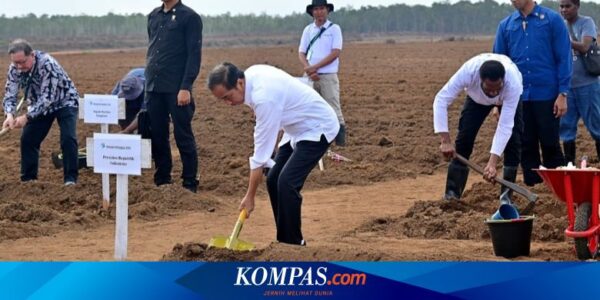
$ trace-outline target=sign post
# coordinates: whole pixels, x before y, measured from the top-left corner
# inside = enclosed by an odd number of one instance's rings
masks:
[[[109,124],[118,124],[118,119],[126,119],[125,110],[125,100],[114,95],[107,95],[85,94],[80,106],[79,117],[80,119],[84,119],[84,123],[99,124],[101,125],[101,133],[108,133]],[[102,188],[103,208],[108,210],[110,203],[110,188],[109,173],[102,173]]]
[[[116,220],[115,243],[115,252],[114,257],[118,260],[124,260],[127,256],[128,232],[128,175],[141,175],[141,168],[151,168],[151,142],[147,139],[141,139],[141,135],[111,134],[95,133],[93,138],[88,138],[86,142],[88,151],[87,162],[89,166],[94,166],[94,173],[111,174],[117,174],[116,202]]]

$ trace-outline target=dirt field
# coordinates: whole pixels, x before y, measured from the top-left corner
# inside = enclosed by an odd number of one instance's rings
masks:
[[[439,200],[443,191],[446,164],[438,154],[438,140],[432,130],[432,103],[434,95],[461,64],[475,54],[488,51],[492,41],[462,41],[458,42],[372,43],[348,44],[342,56],[340,76],[342,92],[341,96],[349,134],[347,148],[333,148],[354,161],[341,163],[325,160],[325,172],[313,171],[304,189],[303,230],[309,247],[295,247],[273,243],[275,232],[270,208],[264,187],[260,190],[256,210],[244,226],[241,238],[256,244],[258,250],[246,254],[203,249],[211,236],[230,233],[237,215],[237,205],[245,191],[248,172],[247,159],[252,153],[253,114],[246,106],[231,108],[210,97],[204,85],[207,72],[217,63],[226,60],[243,67],[258,63],[268,63],[279,67],[296,76],[302,75],[295,47],[208,49],[203,50],[203,69],[193,92],[197,106],[193,126],[199,147],[201,190],[195,195],[175,184],[158,188],[152,184],[152,170],[144,170],[142,177],[130,177],[130,194],[129,259],[136,260],[391,260],[504,260],[495,256],[484,220],[497,209],[498,187],[484,182],[473,172],[469,182],[474,183],[461,203],[445,203]],[[101,209],[101,179],[90,170],[81,170],[79,185],[71,187],[62,186],[62,170],[53,169],[50,152],[59,150],[58,126],[54,126],[42,147],[39,182],[24,184],[19,182],[19,132],[12,132],[0,140],[0,168],[4,170],[0,176],[0,260],[112,260],[114,240],[114,210],[107,212]],[[107,93],[129,69],[144,64],[144,51],[122,51],[113,53],[72,53],[55,55],[74,80],[80,93]],[[562,233],[567,225],[565,207],[541,184],[533,189],[541,197],[536,208],[531,255],[516,260],[574,260],[573,242]],[[487,158],[495,123],[490,119],[481,130],[473,157],[474,162],[483,164]],[[581,129],[578,153],[590,153],[592,166],[598,163],[590,136]],[[79,123],[78,138],[81,145],[99,126]],[[451,129],[456,129],[462,98],[451,109]],[[175,145],[172,140],[175,165],[172,176],[178,179],[181,169]],[[0,70],[7,70],[6,58],[0,61]],[[0,82],[5,82],[5,71],[1,71]],[[519,199],[519,207],[525,207],[525,200]]]

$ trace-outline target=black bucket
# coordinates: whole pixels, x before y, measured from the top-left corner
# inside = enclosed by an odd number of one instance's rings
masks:
[[[508,220],[493,220],[489,219],[485,221],[489,228],[495,255],[507,258],[512,258],[520,256],[529,256],[530,252],[530,245],[533,226],[534,216],[522,216],[518,219]]]

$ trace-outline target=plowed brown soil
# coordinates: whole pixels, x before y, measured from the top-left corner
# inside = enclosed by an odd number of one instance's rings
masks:
[[[208,49],[203,50],[203,68],[193,93],[197,105],[193,126],[199,149],[201,186],[198,194],[193,194],[180,187],[180,181],[170,186],[155,187],[152,183],[152,170],[144,170],[142,177],[130,177],[130,237],[129,258],[143,260],[354,260],[496,260],[484,221],[497,207],[498,187],[483,182],[472,172],[470,182],[477,182],[460,203],[446,203],[439,200],[443,190],[446,164],[438,155],[438,140],[432,130],[432,103],[434,95],[465,60],[491,48],[491,41],[348,44],[344,50],[340,70],[341,96],[349,134],[347,147],[333,149],[354,161],[341,163],[325,160],[325,172],[313,171],[305,187],[303,210],[303,228],[309,247],[295,247],[273,243],[274,232],[272,216],[264,188],[260,190],[257,207],[245,226],[241,236],[259,246],[257,251],[244,254],[207,250],[202,247],[212,235],[228,234],[235,221],[237,204],[245,192],[248,171],[247,158],[252,152],[253,114],[247,107],[229,107],[211,97],[204,85],[207,72],[218,62],[230,61],[242,67],[263,63],[275,65],[296,76],[302,75],[294,46],[250,48]],[[50,153],[59,149],[58,126],[54,126],[42,146],[39,181],[25,184],[19,182],[19,130],[0,138],[0,225],[0,260],[111,260],[114,240],[114,208],[107,212],[101,209],[101,177],[88,169],[81,171],[79,185],[68,187],[62,186],[62,170],[53,169]],[[144,51],[67,53],[55,55],[68,72],[81,93],[107,93],[129,69],[144,64]],[[567,225],[565,207],[542,185],[533,190],[541,196],[534,212],[536,216],[531,256],[520,260],[573,260],[572,241],[565,238],[563,232]],[[495,124],[490,117],[480,132],[472,159],[481,165],[486,161]],[[598,164],[589,135],[581,129],[578,152],[591,154],[591,165]],[[81,144],[100,127],[79,122],[78,139]],[[450,125],[455,136],[462,97],[450,109]],[[180,176],[181,168],[175,145],[171,140],[174,156],[173,178]],[[7,70],[7,58],[0,62],[0,70]],[[0,72],[0,83],[5,81],[5,72]],[[518,199],[520,208],[527,203]]]

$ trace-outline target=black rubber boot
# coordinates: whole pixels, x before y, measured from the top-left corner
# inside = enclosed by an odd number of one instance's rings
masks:
[[[469,168],[457,162],[453,161],[449,164],[448,169],[446,187],[444,198],[446,200],[459,200],[461,197],[466,184],[469,172]]]
[[[567,163],[572,161],[573,165],[576,165],[576,142],[574,141],[566,141],[564,142],[563,143],[563,147],[565,159],[565,164],[569,164]],[[595,144],[598,145],[598,144],[599,143]]]
[[[197,191],[197,188],[199,184],[199,180],[195,179],[193,180],[184,180],[182,186],[186,189],[194,193],[198,192]]]
[[[504,166],[503,171],[503,179],[507,181],[512,182],[514,183],[516,180],[518,167]],[[512,197],[513,191],[505,186],[501,186],[500,195],[500,201],[503,205],[505,203],[509,204],[512,204]]]
[[[340,128],[335,140],[337,146],[344,147],[346,144],[346,131],[345,124],[340,124]]]

